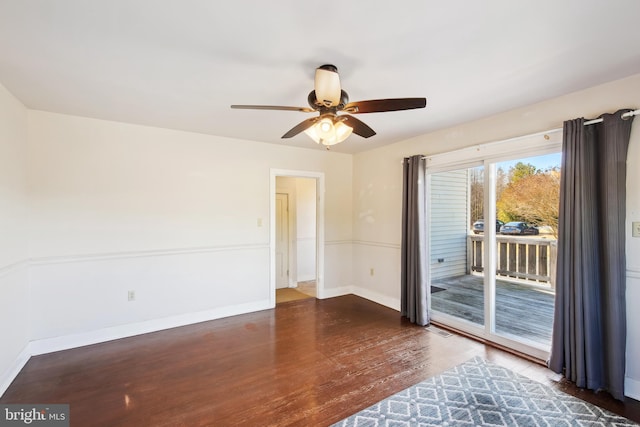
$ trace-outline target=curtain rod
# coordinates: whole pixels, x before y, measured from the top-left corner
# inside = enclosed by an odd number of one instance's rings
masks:
[[[632,117],[640,114],[640,109],[635,110],[627,112],[622,114],[621,117],[624,121]],[[564,129],[561,127],[542,132],[539,132],[531,135],[527,135],[524,137],[533,136],[540,134],[555,132],[561,131]],[[584,122],[585,126],[604,122],[603,121],[603,118],[596,119]],[[521,136],[517,138],[522,138]]]
[[[622,114],[621,117],[624,121],[632,117],[640,114],[640,109],[632,111],[630,111]],[[597,119],[591,120],[584,123],[584,125],[596,124],[599,123],[603,122],[603,118],[599,118]]]
[[[532,133],[532,134],[523,135],[502,140],[485,143],[477,144],[474,146],[485,146],[491,144],[496,144],[519,140],[522,139],[527,138],[558,132],[564,129],[561,127],[544,131]],[[627,112],[622,114],[621,117],[624,120],[628,119],[633,116],[640,115],[640,109],[635,110]],[[584,122],[585,126],[599,123],[603,122],[603,118],[596,119]],[[422,158],[425,159],[429,157],[425,156]]]

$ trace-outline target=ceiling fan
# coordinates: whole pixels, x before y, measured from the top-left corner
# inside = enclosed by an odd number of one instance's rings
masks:
[[[314,90],[309,93],[308,98],[309,107],[299,107],[260,105],[231,105],[232,109],[241,109],[276,110],[308,112],[319,112],[318,116],[307,119],[303,121],[284,134],[281,138],[290,138],[304,131],[309,136],[317,143],[329,147],[345,140],[352,132],[364,138],[369,138],[377,133],[363,122],[351,114],[357,114],[394,111],[424,108],[426,104],[426,98],[401,98],[370,100],[349,102],[348,94],[341,88],[337,66],[326,64],[317,68],[315,73]]]

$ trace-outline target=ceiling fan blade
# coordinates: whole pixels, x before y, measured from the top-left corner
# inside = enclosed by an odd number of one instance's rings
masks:
[[[368,138],[372,136],[376,135],[376,132],[362,121],[354,117],[347,115],[343,115],[339,118],[344,121],[345,124],[352,128],[354,133],[364,138]]]
[[[345,105],[343,111],[353,114],[381,112],[405,110],[423,108],[426,106],[426,98],[396,98],[392,99],[387,99],[371,100],[352,102]]]
[[[259,105],[231,105],[230,107],[234,109],[245,109],[268,110],[280,110],[289,111],[310,112],[315,112],[315,110],[311,108],[307,107],[301,107],[281,106]]]
[[[314,125],[320,118],[318,117],[312,117],[300,123],[294,127],[282,136],[282,138],[290,138],[304,131]]]

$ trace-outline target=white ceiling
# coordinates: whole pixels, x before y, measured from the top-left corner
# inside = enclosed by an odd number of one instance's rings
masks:
[[[230,110],[230,104],[255,104],[307,106],[306,96],[313,87],[314,68],[327,62],[336,65],[351,101],[399,97],[427,97],[426,109],[358,115],[379,134],[366,140],[355,135],[331,150],[354,153],[557,96],[640,72],[640,0],[548,0],[526,1],[502,0],[320,1],[284,0],[261,1],[165,0],[0,0],[0,82],[29,108],[40,110],[310,148],[317,147],[304,133],[285,141],[279,137],[310,114],[301,112]]]

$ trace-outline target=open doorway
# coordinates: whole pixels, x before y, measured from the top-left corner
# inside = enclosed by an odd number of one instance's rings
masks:
[[[314,172],[271,170],[271,225],[270,236],[271,258],[271,278],[270,282],[272,307],[278,303],[299,299],[322,297],[323,237],[322,233],[323,227],[322,211],[323,201],[323,174]]]
[[[316,180],[313,178],[278,176],[276,182],[275,216],[276,220],[275,239],[276,304],[301,299],[313,298],[317,297],[316,286]]]

